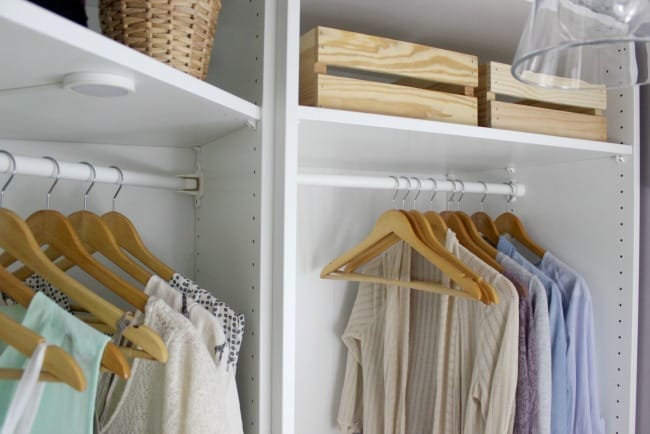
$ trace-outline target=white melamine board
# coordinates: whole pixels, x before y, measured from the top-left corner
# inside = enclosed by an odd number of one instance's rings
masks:
[[[300,168],[330,168],[348,170],[423,172],[452,170],[467,171],[479,171],[509,167],[545,166],[557,163],[607,158],[619,154],[626,155],[632,153],[632,146],[480,127],[371,114],[307,107],[299,107],[300,128],[299,162]]]
[[[133,222],[145,243],[156,256],[179,272],[192,277],[194,260],[194,218],[193,197],[167,190],[124,186],[118,197],[116,210],[125,215]],[[125,169],[149,171],[169,175],[193,172],[195,156],[190,149],[107,146],[27,142],[0,140],[0,148],[24,156],[39,157],[46,155],[65,161],[87,161],[100,165],[116,165]],[[54,179],[17,175],[7,190],[3,206],[15,211],[24,218],[36,211],[45,208],[46,193]],[[90,186],[88,182],[61,180],[52,193],[52,208],[66,215],[81,209],[83,205],[83,193]],[[88,195],[88,210],[100,215],[111,210],[113,195],[117,187],[109,184],[96,184]],[[73,274],[88,286],[96,290],[104,297],[122,306],[126,305],[90,278],[80,272]],[[0,174],[3,185],[7,178],[7,174]],[[151,157],[153,152],[156,156],[154,162]],[[120,271],[121,276],[127,276]]]
[[[638,298],[634,265],[635,256],[634,197],[634,161],[629,157],[624,164],[606,160],[561,164],[546,168],[533,168],[518,170],[513,177],[527,186],[527,195],[509,206],[521,219],[533,239],[581,274],[590,285],[593,305],[597,354],[598,379],[600,383],[601,408],[608,433],[634,433],[634,402],[636,394],[636,373],[634,368],[636,360],[637,329],[635,308]],[[505,210],[505,201],[488,197],[486,209],[494,217]],[[504,173],[501,171],[482,175],[485,179],[504,180]]]
[[[2,138],[158,146],[194,146],[206,144],[235,130],[260,117],[259,107],[207,83],[179,71],[127,47],[22,0],[6,0],[0,3],[0,37],[5,43],[0,46],[0,56],[5,59],[0,76],[0,89],[7,89],[61,82],[64,75],[72,72],[102,72],[119,74],[132,77],[136,85],[136,93],[120,98],[94,98],[71,93],[60,88],[36,89],[0,94],[0,129]]]
[[[200,159],[204,172],[204,195],[201,199],[197,215],[196,234],[197,253],[195,274],[197,283],[231,306],[236,311],[245,315],[245,333],[238,363],[237,374],[238,389],[245,433],[268,432],[268,428],[261,425],[262,405],[271,405],[263,395],[268,392],[271,379],[268,373],[262,374],[270,365],[270,354],[261,351],[261,339],[270,339],[270,329],[262,330],[262,325],[269,321],[270,306],[262,306],[260,265],[261,165],[260,130],[242,129],[218,141],[202,147]]]
[[[482,61],[492,60],[511,63],[520,36],[531,5],[519,0],[499,0],[487,1],[465,0],[439,0],[435,2],[424,0],[409,0],[397,3],[389,0],[359,0],[352,2],[344,0],[319,1],[315,0],[302,0],[301,5],[301,32],[303,33],[318,25],[371,34],[479,55]]]

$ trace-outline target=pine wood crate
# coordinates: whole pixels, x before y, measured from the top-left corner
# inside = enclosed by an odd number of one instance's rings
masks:
[[[607,122],[602,111],[606,109],[606,90],[604,86],[593,86],[593,88],[582,90],[564,90],[546,89],[524,84],[515,79],[510,73],[511,65],[494,62],[480,65],[480,76],[477,94],[479,101],[479,125],[488,127],[602,141],[607,141]],[[508,97],[511,101],[496,101],[500,97]]]
[[[301,37],[300,70],[300,103],[304,105],[443,121],[474,125],[478,125],[477,100],[473,91],[478,85],[478,58],[474,56],[401,41],[323,27],[316,27]]]

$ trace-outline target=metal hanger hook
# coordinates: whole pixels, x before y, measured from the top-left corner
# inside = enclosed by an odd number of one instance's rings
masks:
[[[51,199],[52,193],[55,187],[59,181],[61,177],[61,173],[60,166],[57,160],[49,156],[45,156],[41,158],[51,161],[54,165],[56,171],[55,180],[47,192],[46,201],[46,209],[50,210],[51,204]]]
[[[432,178],[427,178],[432,181],[433,185],[433,193],[430,199],[429,198],[430,209],[433,210],[433,201],[438,192],[438,185],[437,181],[434,178],[430,177]]]
[[[452,194],[447,200],[447,210],[449,210],[450,206],[450,205],[453,201],[456,195],[457,191],[457,182],[453,179],[448,179],[448,181],[453,183],[453,187],[454,189]]]
[[[406,209],[405,205],[407,197],[409,196],[412,185],[410,180],[408,177],[404,176],[400,176],[399,178],[401,179],[402,178],[406,180],[408,185],[407,190],[406,188],[406,193],[402,199],[402,209]]]
[[[1,209],[6,190],[12,181],[16,173],[16,161],[13,155],[9,152],[5,150],[0,150],[0,153],[7,155],[10,160],[11,164],[11,175],[5,183],[0,191],[0,207]]]
[[[119,167],[112,165],[108,167],[115,169],[118,173],[119,175],[119,184],[118,188],[114,194],[112,200],[112,210],[115,211],[116,207],[116,201],[117,197],[121,190],[124,184],[124,176],[123,172]],[[393,197],[393,201],[394,203],[394,199]]]
[[[484,203],[486,199],[488,190],[487,184],[485,182],[479,181],[480,184],[482,184],[484,191],[483,190],[483,195],[480,202],[480,211],[483,212],[484,210]]]
[[[418,189],[416,194],[413,200],[413,208],[416,209],[417,209],[416,204],[416,202],[419,197],[421,193],[422,188],[422,184],[421,180],[417,177],[414,177],[412,178],[418,182]]]
[[[95,185],[96,177],[96,171],[93,165],[92,164],[88,162],[83,161],[79,163],[82,164],[86,165],[91,169],[92,175],[91,179],[91,183],[87,190],[85,191],[84,196],[84,201],[83,210],[86,211],[87,209],[87,198],[89,193],[94,186]]]
[[[465,190],[465,185],[463,181],[462,180],[458,180],[458,182],[461,186],[460,194],[458,199],[457,202],[457,210],[460,210],[460,204],[464,196]]]

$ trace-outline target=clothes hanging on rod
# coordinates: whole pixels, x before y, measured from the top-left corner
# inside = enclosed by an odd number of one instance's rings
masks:
[[[348,353],[338,418],[340,433],[374,432],[392,434],[500,432],[510,434],[605,433],[599,407],[591,303],[588,287],[580,276],[545,249],[537,248],[534,252],[543,254],[532,264],[503,234],[497,237],[497,259],[503,274],[494,269],[461,244],[450,228],[445,246],[497,290],[499,303],[487,306],[472,300],[447,294],[409,289],[411,280],[424,280],[454,286],[432,263],[401,242],[370,261],[363,273],[392,278],[391,282],[360,283],[350,318],[342,338]],[[521,246],[526,255],[535,255]],[[537,246],[526,233],[530,245]]]

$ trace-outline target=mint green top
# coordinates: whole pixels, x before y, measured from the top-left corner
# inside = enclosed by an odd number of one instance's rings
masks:
[[[25,326],[45,338],[50,345],[58,345],[72,356],[82,369],[87,381],[86,391],[79,392],[62,383],[47,383],[44,389],[37,415],[32,428],[32,434],[64,433],[69,434],[89,434],[93,432],[93,416],[96,392],[102,355],[109,338],[62,309],[45,295],[39,292],[34,297],[27,310],[19,306],[0,306],[0,311],[20,322]],[[23,368],[28,360],[12,347],[1,345],[0,368]],[[3,424],[7,409],[12,399],[18,381],[0,380],[0,427]]]

